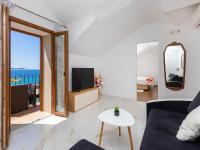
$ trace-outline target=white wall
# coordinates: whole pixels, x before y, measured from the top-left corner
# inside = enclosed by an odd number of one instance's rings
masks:
[[[199,57],[200,55],[200,46],[199,41],[194,39],[200,39],[200,32],[194,29],[183,28],[185,27],[180,28],[181,33],[174,35],[170,35],[170,30],[178,28],[177,26],[167,24],[159,23],[155,23],[143,27],[126,39],[114,48],[109,51],[106,55],[99,59],[100,69],[104,79],[104,84],[103,93],[107,95],[117,96],[132,99],[136,99],[136,75],[137,71],[136,60],[137,43],[141,43],[153,41],[158,41],[159,45],[159,73],[158,77],[159,87],[159,92],[158,94],[159,98],[171,98],[175,97],[180,98],[193,98],[195,94],[199,91],[200,87],[199,82],[200,84],[200,71],[199,67],[200,61]],[[185,46],[186,52],[186,76],[185,89],[178,91],[174,91],[168,90],[165,86],[164,78],[163,55],[166,45],[174,41],[181,42]]]
[[[137,75],[136,64],[137,52],[134,48],[135,46],[134,42],[133,37],[129,37],[118,45],[118,46],[109,51],[108,53],[101,58],[99,60],[100,71],[102,75],[104,84],[103,86],[102,93],[106,95],[110,95],[112,96],[128,98],[132,99],[136,99],[136,92],[135,94],[136,88],[136,73]]]
[[[51,80],[51,72],[52,74],[51,65],[51,35],[46,35],[48,36],[43,37],[43,44],[44,48],[43,59],[43,81],[44,79],[43,84],[43,101],[44,105],[43,103],[44,108],[43,108],[45,112],[51,113],[51,107],[52,101],[51,103],[52,98],[51,91],[52,86],[50,85],[52,85]]]
[[[158,42],[150,42],[146,43],[141,43],[137,44],[137,77],[146,77],[150,76],[154,78],[154,84],[157,85],[158,85],[158,65],[159,61],[158,57],[159,55],[158,46]]]
[[[186,70],[185,87],[183,90],[179,91],[171,91],[165,88],[164,81],[163,71],[164,72],[163,64],[160,68],[160,82],[161,86],[159,90],[159,97],[163,98],[174,97],[178,97],[193,98],[195,95],[200,89],[199,82],[200,84],[200,77],[199,79],[200,73],[199,67],[200,61],[199,57],[200,53],[200,50],[199,52],[200,46],[199,41],[194,39],[200,39],[200,33],[199,31],[194,29],[182,28],[181,31],[181,33],[173,36],[167,35],[165,36],[167,37],[162,39],[160,47],[162,53],[163,52],[166,45],[171,42],[173,41],[177,41],[183,44],[186,50]],[[162,60],[160,60],[160,64],[162,64]],[[169,30],[170,28],[171,27],[166,28]]]
[[[72,75],[71,77],[72,72],[72,68],[95,68],[95,74],[98,74],[99,73],[97,65],[97,58],[95,58],[83,56],[73,54],[69,54],[69,90],[71,90],[72,86],[71,88],[72,82],[71,83],[72,79]]]

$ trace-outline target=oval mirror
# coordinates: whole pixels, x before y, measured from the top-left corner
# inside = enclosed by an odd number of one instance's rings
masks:
[[[185,78],[185,74],[186,56],[186,51],[183,45],[180,43],[172,42],[174,43],[168,44],[164,52],[164,63],[165,79],[166,87],[172,90],[180,90],[184,88]]]

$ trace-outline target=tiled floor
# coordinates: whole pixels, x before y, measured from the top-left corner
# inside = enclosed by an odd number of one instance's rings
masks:
[[[51,114],[45,112],[41,112],[40,109],[40,105],[35,106],[37,107],[31,106],[29,106],[29,109],[15,114],[11,115],[11,131],[13,131],[20,128],[32,123],[33,123],[39,120],[47,117],[51,115]]]
[[[27,126],[21,128],[16,130],[11,133],[10,145],[8,150],[67,150],[73,145],[81,139],[86,139],[96,144],[98,143],[99,135],[99,130],[102,123],[96,118],[102,111],[113,108],[116,106],[118,106],[130,112],[134,116],[136,120],[136,124],[131,128],[133,137],[135,150],[139,150],[140,143],[142,138],[145,125],[146,116],[145,103],[117,98],[103,96],[100,101],[89,106],[75,113],[70,114],[69,118],[63,118],[55,116],[51,116]],[[108,150],[130,150],[127,128],[122,128],[122,135],[120,138],[118,135],[118,128],[110,125],[105,124],[102,142],[102,147]]]

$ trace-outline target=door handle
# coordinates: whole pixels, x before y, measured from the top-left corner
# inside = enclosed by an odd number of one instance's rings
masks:
[[[4,97],[2,97],[2,101],[5,101],[7,99]]]

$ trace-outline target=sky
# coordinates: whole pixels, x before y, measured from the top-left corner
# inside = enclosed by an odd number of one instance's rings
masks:
[[[40,67],[40,38],[26,34],[21,33],[19,32],[11,31],[11,68],[16,68],[35,69],[39,69]]]

